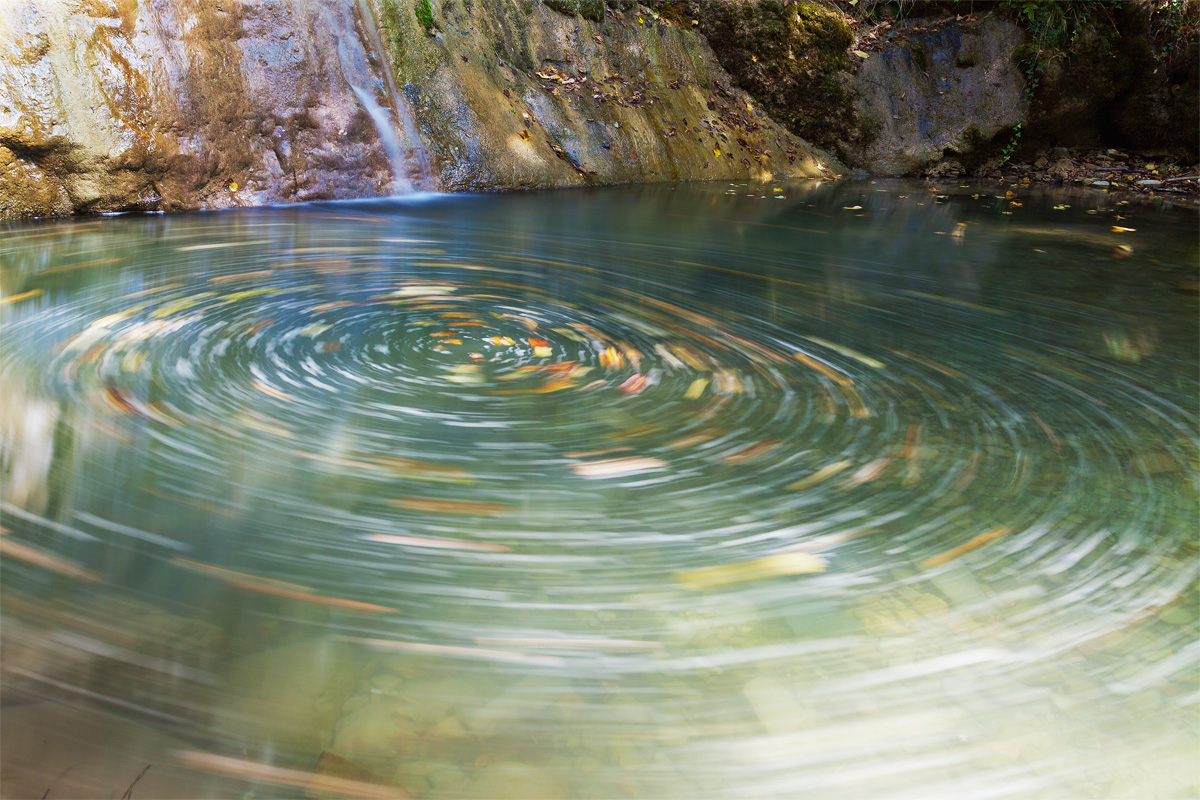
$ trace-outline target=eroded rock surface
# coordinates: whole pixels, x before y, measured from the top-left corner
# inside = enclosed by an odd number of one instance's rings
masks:
[[[786,177],[829,177],[844,168],[776,123],[735,84],[691,26],[632,5],[622,11],[596,3],[447,0],[433,7],[426,26],[413,5],[402,0],[380,0],[378,10],[384,42],[403,90],[413,104],[423,137],[432,142],[442,183],[450,190],[559,186],[690,179],[776,179]]]
[[[887,45],[863,59],[854,78],[857,110],[869,121],[875,134],[858,146],[850,145],[854,165],[877,175],[914,175],[941,161],[950,170],[976,167],[994,138],[1022,121],[1026,105],[1023,95],[1025,79],[1013,56],[1025,37],[1015,24],[986,13],[970,21],[947,20],[940,24],[923,22],[912,25],[901,42]]]
[[[397,178],[370,110],[390,103],[383,75],[369,57],[369,37],[354,0],[231,0],[222,4],[193,0],[18,0],[0,5],[0,218],[96,211],[214,208],[387,193]]]

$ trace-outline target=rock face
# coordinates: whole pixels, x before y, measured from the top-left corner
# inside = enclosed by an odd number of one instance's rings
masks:
[[[659,3],[660,11],[695,26],[705,36],[725,69],[774,117],[807,140],[844,160],[854,157],[875,134],[871,119],[861,115],[854,102],[858,93],[853,77],[854,60],[850,52],[856,38],[849,18],[832,3],[809,1],[778,2],[774,0],[665,0]]]
[[[699,36],[667,21],[608,13],[596,2],[577,17],[578,4],[555,2],[556,11],[533,0],[437,4],[385,1],[375,10],[364,0],[86,0],[18,0],[0,5],[0,218],[88,212],[209,208],[380,195],[411,188],[488,189],[658,180],[832,175],[840,167],[777,125],[735,88]],[[405,88],[399,93],[385,64],[390,61]],[[373,14],[381,14],[386,45],[380,43]],[[417,107],[419,126],[409,121],[408,99]]]
[[[17,0],[0,5],[0,218],[96,211],[215,208],[386,193],[396,180],[405,181],[405,154],[395,171],[384,145],[404,136],[403,126],[390,125],[383,140],[373,114],[385,120],[389,112],[385,78],[368,56],[370,35],[353,0],[230,0],[221,4],[198,0]]]
[[[854,32],[851,19],[831,4],[801,0],[789,3],[722,0],[687,0],[687,8],[737,81],[772,113],[798,134],[833,153],[853,168],[880,175],[917,174],[942,161],[952,170],[979,161],[992,138],[1020,122],[1024,114],[1024,78],[1013,56],[1025,38],[1018,26],[990,14],[963,19],[952,17],[939,21],[916,19]]]
[[[923,172],[940,161],[945,169],[956,171],[977,166],[992,139],[1021,122],[1025,114],[1024,77],[1013,56],[1025,38],[1023,32],[1012,23],[988,14],[973,22],[923,25],[906,33],[904,41],[868,54],[855,75],[856,106],[863,118],[869,120],[875,134],[859,146],[849,145],[847,155],[855,166],[877,175],[905,175]]]
[[[830,176],[843,168],[771,120],[731,79],[689,24],[630,6],[623,12],[596,2],[513,0],[446,0],[439,4],[379,0],[378,11],[384,44],[404,93],[413,104],[421,134],[433,144],[435,164],[444,188],[451,190],[560,186],[688,179],[756,179]]]

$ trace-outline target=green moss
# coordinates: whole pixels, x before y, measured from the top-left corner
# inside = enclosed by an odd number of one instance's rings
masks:
[[[543,0],[545,5],[555,11],[568,16],[580,15],[587,19],[597,22],[603,21],[605,10],[604,0]]]
[[[603,21],[605,10],[604,0],[580,0],[580,13],[584,18],[596,22]]]
[[[908,47],[913,63],[921,72],[928,72],[927,56],[923,47],[919,42],[911,41]]]
[[[432,32],[434,25],[431,3],[430,0],[417,0],[415,7],[416,18],[428,35]]]

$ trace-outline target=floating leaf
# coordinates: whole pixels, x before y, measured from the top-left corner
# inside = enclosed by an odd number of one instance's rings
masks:
[[[885,366],[882,362],[858,352],[850,348],[840,345],[834,343],[818,337],[806,336],[808,340],[853,359],[873,368],[882,368]]]
[[[575,474],[585,477],[615,477],[628,475],[665,468],[667,463],[657,458],[637,457],[628,457],[576,464],[571,468]]]
[[[39,288],[2,298],[0,298],[0,305],[4,305],[35,297],[42,294],[43,290]]]
[[[396,800],[410,796],[402,789],[394,785],[380,785],[370,782],[285,768],[272,765],[199,751],[179,751],[175,752],[175,759],[185,767],[244,778],[256,783],[264,783],[296,787],[306,790],[305,796],[316,797],[377,798],[381,800]]]
[[[684,399],[697,399],[702,396],[710,381],[706,378],[699,378],[692,381],[684,394]]]
[[[164,305],[153,312],[152,316],[156,318],[162,318],[187,309],[194,306],[204,299],[214,295],[210,292],[204,292],[191,297],[183,298]]]
[[[224,296],[220,299],[225,302],[232,302],[257,296],[277,293],[281,291],[280,289],[267,287],[269,288],[262,288],[233,293]]]
[[[309,309],[310,313],[316,313],[337,308],[351,306],[355,305],[353,301],[343,300],[320,304]]]
[[[616,388],[628,395],[636,395],[645,389],[648,384],[648,377],[639,373],[631,376]]]
[[[825,571],[827,563],[823,557],[811,553],[795,552],[769,556],[751,561],[679,571],[674,574],[676,582],[693,589],[706,588],[753,580],[791,575],[817,573]]]
[[[778,440],[766,440],[726,454],[722,456],[722,460],[730,464],[737,465],[745,463],[769,452],[779,447],[780,443]]]
[[[734,370],[726,369],[713,371],[713,383],[714,391],[727,395],[741,394],[744,390],[744,384],[740,376]]]
[[[253,336],[267,326],[276,321],[275,318],[265,318],[249,325],[242,332],[243,334],[249,336]]]
[[[510,347],[516,344],[514,339],[504,336],[492,336],[490,337],[485,337],[484,341],[496,346]]]
[[[553,356],[553,348],[546,346],[535,346],[533,349],[534,356],[540,358],[548,358]]]
[[[90,582],[99,582],[101,578],[98,574],[65,559],[37,548],[31,547],[8,536],[0,536],[0,555],[9,558],[22,561],[62,575]]]
[[[962,555],[985,545],[1010,533],[1012,529],[1007,526],[999,526],[975,537],[963,544],[941,554],[922,561],[919,566],[923,569],[938,566]]]
[[[450,368],[450,373],[446,378],[448,382],[463,384],[475,384],[484,382],[485,378],[482,374],[482,367],[478,364],[459,364]],[[444,340],[445,342],[452,343],[461,344],[461,340]]]
[[[670,442],[666,446],[671,449],[682,449],[707,442],[715,438],[721,434],[720,430],[709,428],[683,437],[677,440]]]
[[[460,500],[450,500],[434,498],[406,497],[388,503],[394,507],[409,510],[425,512],[459,514],[482,516],[496,516],[504,513],[510,509],[507,505],[496,503]]]
[[[371,533],[362,538],[371,541],[415,547],[436,549],[463,550],[485,552],[507,552],[511,549],[506,545],[424,537],[378,533]]]
[[[324,323],[313,323],[301,329],[297,335],[307,337],[314,337],[318,336],[331,328],[331,325]]]
[[[443,285],[411,285],[403,287],[392,292],[390,296],[401,297],[407,297],[451,294],[455,291],[455,287]]]
[[[275,398],[285,400],[292,400],[296,399],[292,395],[277,389],[257,380],[251,380],[251,386],[261,392]]]
[[[873,460],[862,467],[848,478],[845,482],[844,487],[851,487],[863,484],[878,479],[895,460],[890,457],[882,457]]]
[[[617,348],[609,346],[603,349],[599,355],[599,360],[602,366],[608,369],[615,369],[623,367],[625,362],[624,356]]]

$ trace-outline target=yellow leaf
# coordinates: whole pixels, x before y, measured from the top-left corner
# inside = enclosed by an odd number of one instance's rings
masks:
[[[719,157],[721,154],[721,150],[720,152],[719,148],[714,148],[713,153],[715,157]]]
[[[1115,225],[1111,227],[1113,232],[1133,232],[1136,230],[1132,228]]]
[[[828,562],[822,557],[811,553],[795,552],[769,556],[751,561],[680,571],[674,574],[676,582],[693,589],[713,587],[746,581],[780,576],[824,572]]]
[[[693,381],[683,395],[685,399],[697,399],[701,397],[709,383],[709,380],[705,378],[700,378]]]
[[[11,295],[0,300],[0,305],[3,305],[38,296],[42,293],[43,290],[39,288],[20,293],[15,295]]]
[[[231,181],[228,185],[229,191],[238,191],[238,185],[236,181]]]
[[[212,292],[204,292],[191,297],[183,298],[164,305],[152,313],[152,317],[160,319],[173,314],[187,309],[197,304],[203,299],[213,296]]]
[[[512,346],[516,343],[512,338],[503,336],[494,336],[490,337],[487,337],[483,340],[496,346],[503,346],[505,347]]]
[[[534,356],[540,358],[547,358],[553,356],[553,351],[552,347],[546,346],[538,346],[533,348]]]
[[[865,59],[869,57],[869,54],[861,50],[857,50],[857,49],[852,52],[859,57]]]

